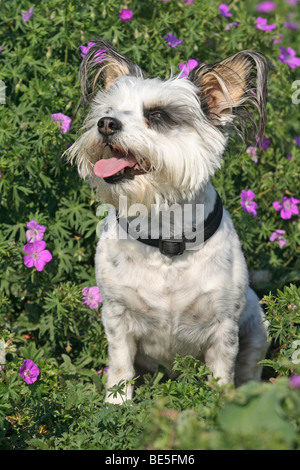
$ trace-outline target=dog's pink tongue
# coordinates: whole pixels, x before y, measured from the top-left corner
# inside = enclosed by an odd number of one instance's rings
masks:
[[[113,158],[99,160],[94,166],[94,172],[96,176],[104,178],[109,177],[117,173],[126,167],[132,168],[138,162],[132,154],[128,154],[127,156],[121,156],[121,153],[119,158],[114,156]]]

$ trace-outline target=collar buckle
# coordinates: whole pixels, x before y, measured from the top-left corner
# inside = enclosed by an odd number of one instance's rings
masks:
[[[165,239],[161,239],[160,237],[159,242],[159,249],[162,254],[171,256],[176,255],[182,255],[186,248],[185,240]]]

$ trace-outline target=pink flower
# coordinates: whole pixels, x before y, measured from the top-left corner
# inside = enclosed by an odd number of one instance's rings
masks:
[[[103,370],[98,370],[97,373],[98,374],[100,375],[104,373],[105,371],[106,373],[108,369],[108,365],[106,368],[105,366]]]
[[[257,153],[256,155],[257,149],[257,147],[249,146],[246,151],[246,153],[250,154],[251,155],[255,165],[256,163],[257,165],[258,160]]]
[[[300,137],[294,136],[294,139],[297,145],[300,146]]]
[[[280,33],[279,34],[273,37],[273,44],[277,44],[282,42],[283,40],[283,35],[284,34]]]
[[[261,143],[261,148],[264,150],[268,149],[271,145],[272,143],[270,139],[269,139],[265,136],[263,136]],[[258,147],[259,143],[259,142],[257,141],[256,143]]]
[[[298,23],[286,22],[284,23],[284,27],[287,27],[285,28],[292,30],[296,30],[294,31],[298,30],[299,26]]]
[[[276,27],[276,25],[275,24],[269,25],[267,24],[268,20],[264,18],[258,17],[257,16],[255,28],[264,31],[271,31],[275,29]]]
[[[107,53],[107,51],[105,50],[101,50],[99,49],[95,54],[95,62],[100,63],[104,61],[106,57]],[[80,46],[81,52],[81,56],[84,58],[88,52],[95,44],[94,42],[89,42],[87,46],[82,45]]]
[[[228,24],[225,28],[226,31],[228,31],[233,27],[237,28],[238,27],[240,23],[238,22],[232,22]]]
[[[298,215],[299,214],[299,210],[297,206],[300,202],[299,200],[293,197],[290,198],[286,196],[282,196],[281,201],[277,201],[273,202],[273,206],[276,211],[280,211],[280,217],[283,219],[289,219],[291,218],[293,214]]]
[[[22,18],[26,24],[33,15],[33,13],[34,7],[32,7],[28,10],[30,11],[24,11],[23,9],[22,14]]]
[[[62,113],[58,113],[54,114],[51,114],[51,118],[56,122],[59,124],[62,133],[65,133],[70,129],[72,121],[70,117],[67,116]]]
[[[26,230],[26,237],[27,241],[31,243],[43,239],[44,233],[46,229],[47,228],[43,225],[38,225],[36,221],[34,219],[27,223],[27,227],[31,230]]]
[[[191,5],[193,5],[194,4],[194,0],[184,0],[184,3]]]
[[[256,6],[256,10],[261,13],[268,13],[276,9],[276,5],[274,2],[270,1],[265,1],[260,3]]]
[[[183,43],[183,40],[179,40],[174,34],[170,33],[168,35],[163,37],[163,38],[167,43],[170,47],[174,48],[179,45]]]
[[[220,4],[218,8],[219,8],[221,16],[226,17],[230,17],[232,16],[232,12],[231,14],[230,11],[229,7],[225,4]]]
[[[89,42],[87,46],[82,45],[80,46],[81,52],[81,56],[84,58],[87,53],[90,49],[90,48],[94,46],[96,44],[93,42]]]
[[[188,76],[190,71],[195,68],[198,64],[198,61],[194,59],[191,59],[186,62],[187,63],[181,62],[179,65],[179,70],[183,72],[181,73],[180,77],[183,78],[184,78]]]
[[[95,286],[90,288],[86,287],[82,289],[83,299],[83,303],[92,309],[96,309],[98,308],[98,304],[102,302],[102,298],[101,295],[97,286]]]
[[[280,50],[281,54],[278,57],[281,62],[286,63],[288,64],[290,68],[295,69],[295,68],[300,66],[300,58],[296,57],[296,52],[290,47],[289,46],[286,50],[283,46],[280,46]]]
[[[291,388],[300,388],[300,375],[293,375],[295,376],[291,376],[289,380],[289,384]]]
[[[107,51],[105,50],[98,50],[95,54],[95,61],[96,63],[100,63],[104,61],[107,56]]]
[[[133,19],[133,14],[132,10],[128,9],[121,9],[123,10],[119,13],[119,17],[122,21],[127,22],[131,21],[132,17]]]
[[[24,257],[24,264],[29,268],[35,266],[38,271],[42,271],[47,263],[51,261],[52,257],[51,253],[47,250],[45,250],[46,244],[43,240],[39,240],[32,243],[26,244],[23,249],[26,254]]]
[[[245,191],[247,190],[242,190],[241,194],[240,195],[241,199],[240,203],[242,207],[242,208],[245,212],[252,213],[254,217],[257,215],[256,208],[257,210],[257,203],[252,200],[255,198],[255,193],[251,190]]]
[[[271,235],[269,239],[271,241],[278,241],[279,247],[281,249],[285,246],[287,242],[283,235],[285,232],[285,230],[276,229]]]
[[[36,381],[38,376],[40,373],[38,366],[31,360],[27,359],[25,359],[23,364],[20,368],[19,372],[19,376],[22,377],[27,384],[32,384]]]

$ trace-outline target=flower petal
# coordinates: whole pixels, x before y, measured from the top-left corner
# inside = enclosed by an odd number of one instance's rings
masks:
[[[276,201],[272,203],[274,208],[274,209],[278,211],[282,209],[282,203],[281,205],[279,201]]]
[[[43,240],[38,240],[32,243],[34,251],[40,253],[38,252],[42,252],[45,248],[46,246],[46,242]]]
[[[89,291],[89,287],[86,287],[82,289],[82,292],[83,296],[87,296]]]
[[[33,267],[34,261],[33,257],[29,255],[25,255],[24,258],[24,265],[29,268]]]
[[[281,218],[287,220],[285,219],[290,219],[292,217],[292,213],[291,209],[287,209],[283,207],[280,212],[280,216]]]
[[[42,251],[40,255],[40,259],[41,259],[46,262],[46,263],[51,261],[52,259],[52,254],[47,250],[43,250],[45,251]]]

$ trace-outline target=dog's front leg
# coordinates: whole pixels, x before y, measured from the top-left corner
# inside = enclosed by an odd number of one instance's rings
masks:
[[[213,334],[211,335],[209,343],[205,353],[205,362],[212,372],[214,377],[219,379],[219,384],[227,384],[234,383],[235,362],[238,351],[238,346],[239,342],[238,335],[238,325],[236,321],[227,318],[219,323],[214,328]]]
[[[105,321],[105,328],[108,342],[109,362],[107,374],[106,395],[105,402],[116,404],[122,404],[124,401],[132,399],[133,391],[133,387],[129,382],[134,376],[134,360],[136,352],[136,342],[133,336],[124,330],[124,325],[123,321],[117,321],[114,318],[114,321],[109,320]],[[118,394],[115,397],[109,389],[123,381],[125,382],[125,395]]]

